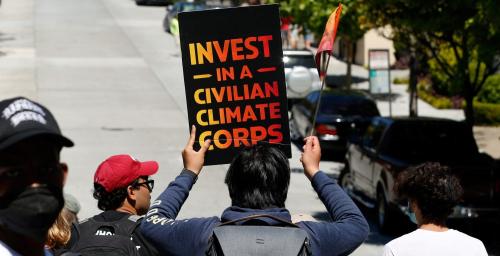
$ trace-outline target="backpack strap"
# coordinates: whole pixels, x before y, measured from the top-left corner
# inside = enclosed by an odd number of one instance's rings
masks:
[[[257,215],[252,215],[238,219],[233,220],[222,223],[221,222],[218,226],[232,225],[238,222],[244,221],[243,222],[260,218],[269,218],[277,221],[287,226],[298,228],[300,228],[299,226],[291,222],[281,218],[267,214],[255,214]]]
[[[102,227],[112,227],[115,233],[120,235],[127,236],[131,236],[135,229],[140,225],[140,221],[143,217],[136,215],[130,215],[130,216],[122,218],[118,220],[109,222],[104,222],[96,221],[93,217],[82,220],[77,227],[78,235],[84,236],[89,235],[94,235],[94,231]]]
[[[130,220],[134,222],[138,222],[144,217],[137,215],[131,215],[127,218]]]
[[[115,230],[117,234],[128,236],[132,236],[132,235],[136,229],[140,224],[140,219],[141,221],[142,217],[135,215],[131,215],[127,217],[124,217],[112,223],[114,224],[116,228]]]

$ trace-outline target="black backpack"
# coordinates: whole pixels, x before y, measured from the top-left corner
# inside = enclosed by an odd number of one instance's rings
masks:
[[[205,255],[212,256],[219,256],[223,255],[228,256],[248,256],[263,255],[284,256],[311,255],[308,233],[295,224],[271,215],[253,215],[247,217],[223,223],[215,228],[209,241],[209,245]],[[280,222],[283,226],[270,226],[256,218],[267,217]],[[234,223],[244,221],[243,225],[234,225]]]
[[[79,239],[71,249],[71,252],[78,253],[83,256],[92,256],[96,255],[109,256],[140,256],[132,238],[133,233],[140,223],[140,216],[132,215],[112,222],[99,222],[91,218],[82,221],[78,226]]]

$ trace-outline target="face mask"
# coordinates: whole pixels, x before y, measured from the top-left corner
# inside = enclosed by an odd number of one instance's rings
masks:
[[[406,211],[405,212],[408,217],[409,217],[410,221],[414,223],[415,224],[417,224],[416,216],[414,212],[412,211],[409,202],[408,204],[408,210]]]
[[[414,223],[414,224],[418,224],[417,223],[416,217],[414,212],[408,212],[405,214],[409,217],[410,221]]]
[[[28,187],[9,203],[6,205],[0,205],[0,225],[4,228],[15,233],[28,237],[38,242],[44,243],[48,231],[57,217],[64,204],[62,189],[44,186],[38,187]]]

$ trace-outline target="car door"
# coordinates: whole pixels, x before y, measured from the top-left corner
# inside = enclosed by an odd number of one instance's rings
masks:
[[[372,122],[368,127],[364,135],[357,151],[358,153],[352,156],[352,160],[355,164],[355,170],[353,174],[357,188],[358,190],[362,192],[367,196],[372,197],[374,193],[374,189],[373,182],[375,180],[374,171],[375,166],[376,162],[377,152],[376,150],[382,134],[385,129],[384,123],[379,119],[375,118]]]
[[[301,137],[307,137],[311,124],[312,116],[314,113],[314,109],[316,101],[318,97],[318,93],[311,93],[302,101],[294,106],[293,117],[298,131]]]

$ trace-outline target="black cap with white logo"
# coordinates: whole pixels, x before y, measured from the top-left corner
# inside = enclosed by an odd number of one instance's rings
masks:
[[[24,97],[18,97],[1,101],[0,102],[0,150],[8,147],[18,142],[36,135],[42,135],[53,136],[55,140],[63,146],[70,147],[74,145],[72,141],[62,135],[58,125],[55,119],[48,109],[41,105]]]

